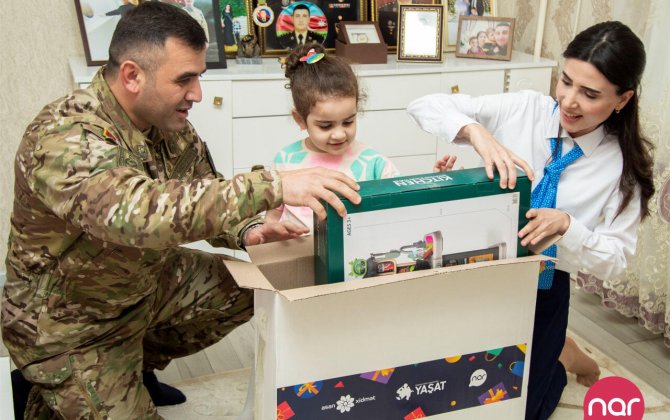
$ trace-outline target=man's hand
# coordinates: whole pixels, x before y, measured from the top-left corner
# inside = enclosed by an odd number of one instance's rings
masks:
[[[530,220],[518,234],[522,246],[535,245],[544,239],[556,234],[564,235],[570,225],[570,216],[563,211],[551,208],[540,208],[538,209],[530,209],[526,214],[526,218]]]
[[[258,245],[265,243],[296,238],[310,232],[309,228],[295,224],[295,223],[284,221],[283,222],[269,223],[268,222],[258,225],[258,227],[253,227],[246,231],[242,240],[244,246]]]
[[[343,173],[325,168],[311,168],[279,172],[282,181],[283,195],[283,202],[290,205],[310,207],[321,221],[326,217],[326,210],[318,200],[324,200],[334,208],[341,217],[346,216],[346,210],[344,205],[335,193],[339,193],[354,204],[359,204],[361,199],[357,192],[359,188],[357,183]]]
[[[486,172],[489,179],[493,179],[494,175],[493,170],[497,169],[500,175],[500,187],[513,189],[516,184],[516,166],[518,165],[527,175],[531,182],[534,178],[534,174],[530,165],[510,150],[498,142],[485,128],[478,124],[471,124],[462,128],[461,131],[457,137],[463,137],[468,139],[477,152],[483,159]]]

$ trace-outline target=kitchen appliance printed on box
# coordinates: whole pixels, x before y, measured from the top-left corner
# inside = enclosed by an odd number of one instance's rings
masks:
[[[343,245],[346,281],[377,276],[441,267],[501,259],[517,255],[517,243],[519,200],[519,192],[395,208],[346,215],[346,228],[343,233]],[[369,249],[369,243],[392,244],[388,249]],[[417,241],[416,235],[422,232],[427,232]]]

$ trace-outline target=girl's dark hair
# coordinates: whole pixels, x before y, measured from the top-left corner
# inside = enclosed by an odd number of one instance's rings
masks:
[[[291,90],[294,106],[297,112],[305,121],[312,108],[318,101],[331,97],[355,97],[357,105],[364,100],[364,96],[359,89],[358,80],[351,67],[344,59],[327,53],[321,44],[307,44],[296,47],[288,56],[284,65],[285,76],[290,80],[286,87]],[[317,54],[322,53],[326,55],[318,61],[311,64],[299,59],[307,55],[310,49],[314,49]]]
[[[188,13],[176,6],[155,1],[141,3],[137,6],[125,12],[117,25],[111,39],[109,50],[109,62],[106,67],[105,74],[111,76],[115,75],[121,63],[129,59],[134,61],[147,70],[152,71],[156,67],[154,51],[162,49],[165,45],[166,40],[170,37],[176,38],[196,51],[202,51],[207,46],[207,39],[203,29]]]
[[[646,55],[642,41],[622,22],[610,21],[594,25],[579,33],[569,44],[563,54],[564,59],[572,58],[590,63],[612,83],[616,86],[619,95],[632,89],[633,95],[626,105],[618,113],[613,112],[603,124],[607,133],[617,136],[623,157],[623,167],[620,186],[623,196],[617,215],[628,205],[633,196],[635,185],[639,184],[641,191],[641,204],[642,218],[649,215],[648,202],[654,193],[653,176],[653,144],[642,135],[639,120],[639,93],[641,80],[646,61]]]

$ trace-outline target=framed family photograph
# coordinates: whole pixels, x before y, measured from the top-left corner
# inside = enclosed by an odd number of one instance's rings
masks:
[[[272,11],[275,17],[272,24],[260,29],[261,51],[263,56],[279,56],[286,55],[289,50],[299,45],[310,43],[320,43],[329,51],[334,51],[336,38],[336,24],[343,21],[366,21],[366,0],[325,0],[303,1],[281,0],[267,0],[267,5]]]
[[[444,9],[442,5],[399,5],[399,31],[397,55],[397,61],[443,62],[443,53],[442,44],[443,36],[442,32],[443,26],[443,11]]]
[[[395,52],[397,47],[398,33],[398,9],[400,4],[427,4],[425,5],[439,4],[439,0],[371,0],[371,20],[378,22],[385,43],[387,44],[389,52]]]
[[[135,7],[139,4],[139,0],[74,0],[78,20],[84,48],[87,65],[91,66],[104,64],[109,60],[108,52],[112,36],[117,24],[122,14]]]
[[[507,60],[511,59],[515,18],[462,16],[459,21],[457,37],[457,44],[455,54],[456,57],[480,58],[486,59]]]
[[[250,8],[251,2],[247,0],[219,0],[221,26],[222,34],[222,39],[225,53],[228,58],[235,58],[240,40],[246,35],[253,34],[253,29],[250,16],[251,12]]]
[[[447,18],[446,23],[447,27],[445,32],[446,36],[445,43],[449,50],[454,51],[457,43],[457,34],[459,17],[464,16],[488,16],[496,16],[496,12],[495,8],[497,0],[446,0],[446,8]]]

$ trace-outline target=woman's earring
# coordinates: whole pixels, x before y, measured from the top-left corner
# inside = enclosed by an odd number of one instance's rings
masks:
[[[619,108],[615,108],[615,113],[618,114],[620,113],[621,109]]]

